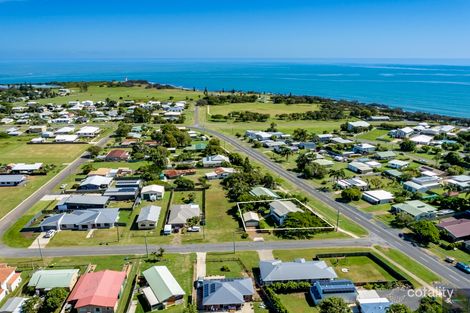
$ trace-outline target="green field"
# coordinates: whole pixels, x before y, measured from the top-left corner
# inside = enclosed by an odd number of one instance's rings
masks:
[[[309,301],[310,295],[307,293],[290,293],[288,294],[277,294],[279,297],[282,303],[289,312],[296,312],[315,313],[319,313],[319,308],[310,305]]]
[[[231,112],[236,111],[247,111],[268,114],[273,118],[278,114],[287,113],[298,113],[310,111],[315,111],[319,110],[319,106],[316,104],[294,104],[286,105],[288,104],[260,103],[232,103],[234,104],[213,105],[209,107],[209,114],[214,115],[219,114],[226,115]]]
[[[351,280],[355,282],[363,282],[386,281],[393,281],[394,279],[389,273],[367,256],[350,256],[352,257],[338,258],[332,258],[322,259],[335,269],[335,271],[338,275],[339,278]],[[347,272],[342,272],[343,268],[347,270]]]

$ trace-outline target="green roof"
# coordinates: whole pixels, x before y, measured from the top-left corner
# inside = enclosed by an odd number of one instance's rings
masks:
[[[161,303],[173,296],[184,295],[185,293],[184,291],[171,273],[166,266],[153,266],[142,273],[153,292],[159,303]]]
[[[256,197],[261,197],[263,196],[272,198],[276,199],[279,198],[279,194],[278,196],[276,193],[269,189],[264,187],[262,187],[258,186],[260,187],[255,187],[250,190],[250,194]]]
[[[186,150],[197,151],[204,150],[206,148],[207,144],[205,143],[195,143],[197,144],[192,144],[191,146],[186,148]]]
[[[418,200],[410,200],[412,201],[407,201],[404,203],[397,204],[393,205],[393,208],[398,209],[411,215],[414,217],[424,213],[428,213],[433,212],[437,210],[436,208],[430,205]]]
[[[396,156],[396,153],[392,151],[378,151],[380,152],[376,152],[376,155],[382,158],[392,157]]]
[[[391,170],[387,170],[384,172],[392,176],[397,177],[401,177],[403,173],[400,171],[393,169],[389,169]]]
[[[60,270],[39,270],[34,273],[29,281],[28,285],[36,288],[37,289],[49,289],[61,287],[63,288],[70,287],[72,280],[78,276],[79,270],[77,269],[62,269]]]

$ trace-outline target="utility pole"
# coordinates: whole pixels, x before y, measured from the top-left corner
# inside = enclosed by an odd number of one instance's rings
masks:
[[[235,230],[233,233],[233,254],[237,253],[236,252],[235,239]]]
[[[147,243],[147,237],[146,234],[144,238],[146,251],[147,259],[149,258],[148,246]]]
[[[120,226],[116,225],[117,237],[117,241],[119,242],[120,241],[119,234],[119,227]]]
[[[41,247],[39,239],[39,238],[38,236],[37,240],[40,256],[43,264],[44,266],[44,260]]]
[[[339,225],[340,212],[338,208],[337,212],[337,216],[336,227],[336,231],[338,231]]]

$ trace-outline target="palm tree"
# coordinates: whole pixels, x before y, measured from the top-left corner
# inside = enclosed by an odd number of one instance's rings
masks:
[[[329,174],[330,177],[334,178],[334,181],[338,181],[340,179],[344,179],[346,176],[346,172],[345,174],[344,169],[339,169],[337,170],[331,169],[328,174]]]
[[[437,153],[433,156],[433,160],[437,163],[434,164],[437,166],[439,166],[439,163],[442,158],[442,154],[441,153]]]
[[[451,184],[446,184],[443,189],[447,192],[447,196],[450,196],[452,192],[456,191],[458,190],[456,186]]]

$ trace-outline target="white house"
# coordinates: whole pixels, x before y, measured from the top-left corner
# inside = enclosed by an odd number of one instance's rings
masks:
[[[344,189],[352,187],[356,187],[360,189],[360,190],[364,190],[368,188],[368,186],[367,182],[364,181],[359,178],[351,178],[349,179],[342,179],[337,181],[336,184],[336,185],[342,189]]]
[[[409,162],[396,159],[395,159],[388,162],[388,167],[396,169],[402,169],[408,167],[409,163]]]
[[[80,137],[94,137],[98,135],[100,131],[100,129],[99,127],[89,126],[85,126],[75,133]]]
[[[302,209],[298,208],[298,206],[291,201],[284,201],[276,200],[278,201],[274,201],[269,204],[270,214],[276,222],[278,225],[282,225],[287,217],[288,214],[291,213],[300,212],[304,212]]]
[[[54,140],[56,141],[54,142],[69,143],[74,142],[78,140],[78,136],[76,135],[57,135]]]
[[[429,145],[433,139],[433,137],[425,135],[418,135],[410,138],[411,141],[417,143],[415,144],[425,145]]]
[[[144,229],[148,230],[151,229],[155,229],[156,226],[158,222],[161,210],[161,207],[153,205],[149,205],[142,208],[140,212],[136,221],[137,227],[139,229]]]
[[[220,166],[224,163],[228,163],[230,162],[229,158],[223,155],[212,155],[214,156],[209,156],[205,157],[201,160],[203,165],[203,167],[215,167]]]
[[[154,201],[158,199],[163,199],[165,190],[164,186],[158,185],[148,185],[143,187],[142,186],[141,195],[142,199],[145,200]]]
[[[348,163],[348,169],[356,173],[362,173],[360,174],[369,173],[373,171],[373,170],[370,166],[364,163],[360,162],[353,161],[353,162]]]
[[[414,130],[410,127],[406,127],[396,130],[395,135],[396,138],[407,138],[411,136],[414,132]]]
[[[375,152],[376,148],[375,146],[368,143],[360,143],[362,144],[358,144],[353,147],[353,151],[356,153],[365,154],[367,154]]]
[[[246,227],[258,227],[260,219],[258,214],[255,212],[250,211],[243,213],[243,218]]]
[[[438,188],[441,186],[440,181],[441,181],[439,177],[435,176],[423,176],[415,178],[414,178],[410,181],[408,181],[404,183],[403,184],[404,189],[413,192],[425,192],[429,190]]]
[[[347,125],[347,130],[350,131],[354,131],[369,128],[370,126],[370,124],[364,121],[357,121],[353,122],[348,122]]]
[[[362,195],[362,198],[366,201],[372,204],[382,204],[391,202],[394,198],[393,194],[387,191],[383,190],[373,190],[369,191],[365,191]]]

